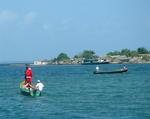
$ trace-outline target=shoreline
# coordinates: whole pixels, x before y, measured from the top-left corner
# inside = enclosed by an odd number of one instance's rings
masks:
[[[84,65],[79,63],[80,64],[53,64],[39,65],[35,65],[31,63],[30,65],[33,66],[38,66],[36,67],[41,66],[65,66],[63,65],[68,66],[72,66],[70,65],[74,66],[72,65],[77,66],[88,66],[92,65],[90,66],[95,65],[93,66],[100,65],[104,65],[117,64],[123,65],[130,64],[134,64],[132,65],[137,64],[148,64],[149,66],[150,62],[144,62],[142,63],[116,63],[102,64],[88,64]],[[3,64],[0,63],[1,66],[9,65],[12,66],[25,66],[26,63],[1,63]]]

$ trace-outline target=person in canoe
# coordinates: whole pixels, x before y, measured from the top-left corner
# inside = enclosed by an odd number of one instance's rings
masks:
[[[125,71],[129,69],[125,66],[123,66],[123,69],[122,67],[121,71]]]
[[[30,92],[36,94],[41,95],[42,89],[43,91],[44,84],[39,80],[37,80],[37,84],[36,85],[31,87],[30,90]]]
[[[129,69],[125,66],[124,65],[123,70],[127,70]]]
[[[24,74],[25,76],[25,86],[28,87],[32,87],[32,71],[29,64],[26,64],[26,69]]]
[[[37,84],[35,85],[35,89],[40,91],[40,93],[43,89],[44,85],[40,80],[37,80]]]
[[[99,71],[99,66],[97,64],[96,69],[96,71]]]

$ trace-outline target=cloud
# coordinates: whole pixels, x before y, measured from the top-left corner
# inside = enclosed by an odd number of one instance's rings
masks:
[[[26,24],[30,24],[34,22],[37,17],[37,13],[35,12],[31,12],[27,13],[24,17],[24,21]]]
[[[0,23],[6,23],[15,21],[17,17],[17,14],[14,12],[6,10],[2,10],[4,11],[0,11]]]

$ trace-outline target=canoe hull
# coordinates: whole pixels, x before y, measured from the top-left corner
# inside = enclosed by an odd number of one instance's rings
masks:
[[[41,96],[41,92],[39,91],[34,90],[30,88],[26,88],[23,86],[24,82],[24,81],[20,83],[20,88],[21,94],[29,96]]]
[[[126,69],[119,69],[121,70],[109,71],[95,71],[92,73],[97,74],[108,74],[121,73],[129,71]]]

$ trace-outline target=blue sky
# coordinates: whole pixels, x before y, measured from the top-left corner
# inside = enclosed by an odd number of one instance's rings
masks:
[[[61,52],[65,52],[71,57],[81,52],[86,49],[94,50],[97,55],[103,55],[110,51],[120,50],[126,48],[133,50],[139,47],[144,47],[150,50],[150,0],[1,0],[0,5],[0,62],[30,61],[41,59],[50,59],[55,57]]]

